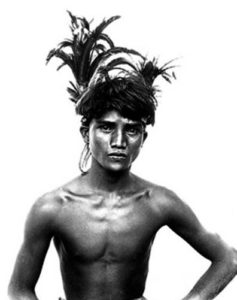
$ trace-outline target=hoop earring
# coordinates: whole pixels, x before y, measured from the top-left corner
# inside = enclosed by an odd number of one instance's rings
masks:
[[[87,166],[89,158],[90,158],[91,154],[89,147],[89,145],[87,142],[84,146],[83,150],[82,150],[79,162],[79,168],[82,173],[83,174],[87,173],[89,169]]]

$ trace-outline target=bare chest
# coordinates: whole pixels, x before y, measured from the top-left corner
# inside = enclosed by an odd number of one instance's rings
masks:
[[[58,220],[59,224],[57,234],[62,250],[70,256],[83,261],[94,261],[104,259],[115,261],[137,259],[140,255],[144,257],[144,253],[148,251],[159,226],[159,222],[149,203],[150,199],[144,195],[143,197],[129,199],[125,198],[112,198],[106,199],[102,197],[96,197],[93,199],[83,199],[79,201],[70,201],[64,205]]]

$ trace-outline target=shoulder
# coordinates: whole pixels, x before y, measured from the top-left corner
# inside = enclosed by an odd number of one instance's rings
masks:
[[[169,227],[181,236],[184,235],[184,232],[193,234],[199,232],[204,232],[204,230],[196,215],[188,204],[182,199],[173,191],[164,187],[156,186],[154,189],[154,193],[153,200],[156,205],[160,208],[162,208],[162,212],[165,217],[166,223]]]
[[[152,199],[155,206],[159,208],[160,211],[162,209],[163,214],[166,214],[167,217],[171,217],[173,215],[179,210],[183,211],[183,209],[187,204],[182,200],[180,198],[174,191],[166,187],[154,184],[152,190]]]
[[[204,234],[205,231],[194,212],[187,203],[183,200],[173,191],[163,186],[153,185],[152,194],[152,202],[154,210],[158,212],[157,213],[163,219],[164,225],[166,225],[180,236],[185,238],[185,240],[190,240],[190,235],[194,235],[198,236],[198,233]]]
[[[63,199],[62,198],[63,192],[62,188],[58,188],[58,189],[48,192],[38,198],[34,203],[32,207],[32,211],[35,212],[47,215],[53,214],[59,210],[62,204]]]
[[[79,176],[77,177],[72,179],[61,186],[40,196],[35,202],[32,209],[39,213],[47,214],[51,214],[58,213],[59,211],[65,203],[66,202],[65,193],[69,192],[73,193],[77,193],[79,190],[83,188],[83,176]]]
[[[174,212],[181,209],[182,210],[186,207],[188,207],[187,203],[178,196],[174,191],[163,186],[161,186],[155,185],[153,191],[153,197],[155,202],[163,204],[169,212]]]
[[[63,200],[63,190],[60,188],[58,188],[54,190],[46,193],[39,197],[33,204],[28,214],[26,222],[26,230],[27,228],[42,227],[48,227],[53,224],[55,220],[59,214],[62,206]]]
[[[52,236],[57,229],[58,223],[62,214],[63,210],[68,202],[68,195],[67,190],[73,190],[73,186],[75,186],[79,181],[75,179],[55,189],[44,194],[37,199],[33,204],[27,216],[25,227],[25,233],[27,237],[32,236],[38,236],[39,234],[45,236]],[[80,184],[77,185],[80,186]]]
[[[58,216],[60,212],[63,207],[67,202],[67,196],[68,192],[73,193],[79,193],[80,190],[83,190],[83,176],[78,176],[70,181],[55,189],[44,194],[37,199],[34,203],[31,209],[30,213],[34,215],[39,215],[46,218],[51,218],[57,215]]]

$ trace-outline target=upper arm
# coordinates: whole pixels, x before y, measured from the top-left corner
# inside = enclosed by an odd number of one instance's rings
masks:
[[[42,197],[34,204],[28,215],[25,226],[24,238],[22,246],[17,257],[10,285],[10,290],[19,290],[28,289],[33,290],[40,274],[44,259],[46,254],[52,237],[54,233],[54,224],[55,206],[51,200],[47,197]]]
[[[229,254],[230,249],[218,235],[210,232],[205,229],[189,206],[180,199],[174,194],[170,192],[169,196],[168,221],[168,226],[177,234],[181,237],[203,256],[208,259],[212,261],[216,261],[221,260]]]

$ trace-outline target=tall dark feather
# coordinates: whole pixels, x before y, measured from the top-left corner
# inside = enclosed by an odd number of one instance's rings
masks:
[[[62,63],[58,66],[57,71],[66,65],[70,68],[76,80],[75,84],[70,80],[70,85],[67,89],[70,95],[70,100],[78,104],[84,94],[88,94],[88,89],[99,81],[100,82],[109,78],[109,72],[115,70],[119,71],[120,76],[126,76],[131,75],[132,80],[135,80],[136,76],[152,88],[153,81],[159,76],[163,77],[166,81],[170,82],[175,76],[173,71],[170,75],[170,70],[175,67],[170,64],[174,61],[170,61],[159,68],[156,59],[148,61],[145,57],[135,50],[122,47],[115,46],[113,42],[109,36],[103,32],[111,23],[120,18],[120,16],[115,16],[103,21],[93,30],[90,29],[90,23],[84,18],[75,17],[70,11],[68,11],[71,21],[71,25],[72,39],[66,39],[58,44],[57,48],[52,49],[49,53],[46,59],[46,64],[54,57],[61,59]]]
[[[92,32],[85,45],[82,56],[81,61],[81,66],[79,72],[79,79],[78,77],[79,82],[83,82],[85,77],[85,74],[88,69],[90,61],[89,59],[90,55],[90,52],[94,44],[100,37],[100,35],[105,28],[111,23],[121,17],[119,16],[114,16],[107,20],[105,20]]]
[[[90,23],[84,18],[79,18],[75,16],[69,11],[68,12],[71,19],[71,29],[73,37],[72,39],[67,39],[60,43],[57,48],[52,49],[49,53],[46,59],[46,64],[54,57],[60,58],[63,62],[58,68],[59,71],[63,66],[68,65],[72,71],[77,83],[77,85],[81,87],[80,90],[77,87],[77,92],[81,95],[87,86],[90,79],[88,75],[91,63],[93,62],[98,55],[102,54],[114,46],[113,42],[108,35],[104,34],[103,31],[108,25],[119,18],[119,16],[115,16],[103,21],[103,22],[92,31],[90,29]],[[69,49],[70,53],[65,52],[64,49]],[[72,89],[70,87],[70,94],[72,95],[71,91]],[[74,86],[73,90],[76,88]],[[102,44],[106,43],[107,45]]]

